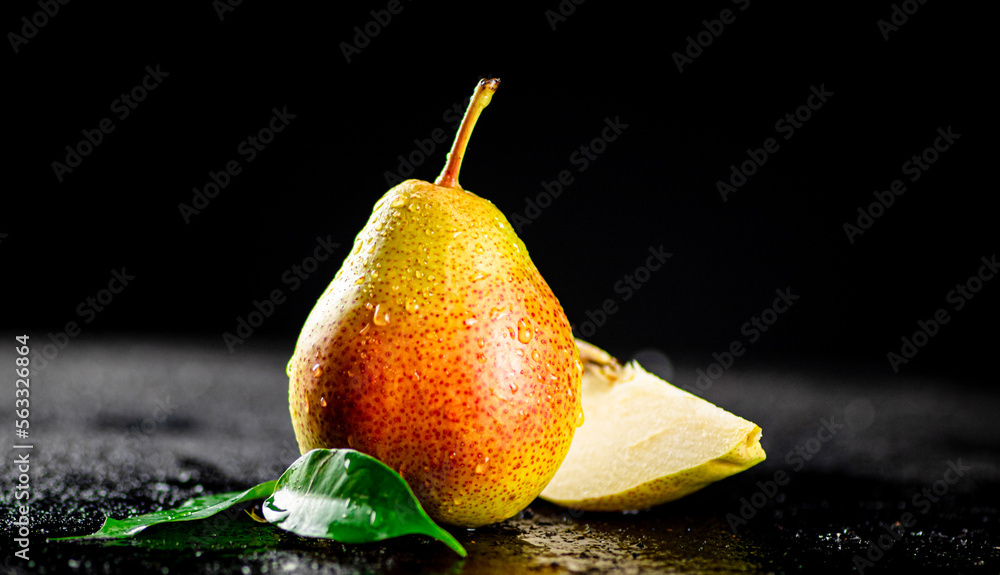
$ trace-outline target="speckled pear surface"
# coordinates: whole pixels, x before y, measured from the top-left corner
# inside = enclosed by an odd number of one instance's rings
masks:
[[[408,179],[381,198],[338,273],[307,319],[288,367],[291,417],[300,449],[351,447],[375,456],[402,474],[432,518],[453,525],[479,526],[511,517],[531,502],[550,480],[565,456],[581,416],[580,391],[582,367],[567,317],[505,217],[492,203],[465,190]]]

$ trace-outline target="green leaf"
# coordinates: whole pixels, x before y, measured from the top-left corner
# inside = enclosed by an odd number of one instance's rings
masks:
[[[467,552],[451,534],[436,524],[424,511],[409,487],[399,474],[377,459],[351,449],[315,449],[298,458],[280,478],[273,493],[262,506],[264,518],[281,528],[301,536],[333,539],[345,543],[373,542],[408,534],[421,534],[436,538],[464,558]]]
[[[82,539],[118,539],[132,537],[148,527],[156,524],[196,520],[209,517],[234,505],[247,501],[266,498],[274,492],[276,481],[272,480],[261,484],[242,492],[235,492],[211,495],[190,499],[175,509],[159,511],[119,520],[107,517],[102,527],[97,532],[88,535],[57,538],[52,538],[52,541]]]

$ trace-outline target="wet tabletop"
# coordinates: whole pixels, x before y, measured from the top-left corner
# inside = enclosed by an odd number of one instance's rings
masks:
[[[645,512],[623,514],[579,513],[538,501],[512,520],[476,530],[452,530],[470,553],[463,560],[436,541],[414,535],[378,544],[351,545],[302,538],[251,520],[241,509],[202,522],[154,527],[134,539],[109,543],[47,542],[45,538],[94,532],[106,513],[116,518],[178,505],[194,495],[240,490],[276,477],[298,456],[287,408],[286,345],[255,345],[231,355],[216,345],[136,339],[124,341],[78,341],[33,373],[30,466],[31,515],[30,564],[15,557],[12,495],[20,477],[14,465],[4,464],[0,482],[4,494],[2,572],[61,573],[85,572],[214,573],[669,573],[904,572],[997,573],[1000,568],[1000,424],[998,394],[954,381],[880,376],[867,367],[786,362],[732,368],[698,390],[695,362],[646,350],[639,357],[651,370],[762,426],[768,461],[683,499]],[[9,462],[15,459],[13,424],[0,429]],[[11,351],[2,350],[3,365],[13,364]]]

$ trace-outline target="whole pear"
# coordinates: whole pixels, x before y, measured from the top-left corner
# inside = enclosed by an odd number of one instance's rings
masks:
[[[567,316],[506,218],[491,202],[463,189],[456,180],[471,130],[499,83],[496,79],[479,82],[444,170],[435,183],[409,179],[392,188],[378,202],[343,265],[309,315],[288,365],[290,412],[300,451],[316,448],[353,448],[374,456],[401,473],[432,518],[456,526],[474,527],[505,520],[527,506],[550,481],[569,449],[576,427],[583,421],[580,397],[582,367]]]

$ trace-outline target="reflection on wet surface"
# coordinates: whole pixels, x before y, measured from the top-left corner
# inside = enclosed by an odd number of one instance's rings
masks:
[[[33,427],[39,430],[32,456],[32,564],[24,565],[9,552],[0,559],[0,572],[27,573],[269,573],[304,572],[349,575],[365,573],[489,574],[528,573],[721,573],[848,572],[869,560],[867,573],[914,572],[1000,573],[1000,444],[1000,404],[994,393],[955,392],[948,382],[877,382],[842,373],[804,369],[732,370],[705,392],[706,398],[760,422],[769,459],[752,469],[653,510],[628,514],[576,513],[539,500],[514,519],[475,530],[451,530],[470,553],[463,560],[434,539],[410,536],[375,544],[351,545],[302,538],[254,521],[242,508],[203,521],[153,527],[131,540],[107,542],[44,542],[44,538],[95,532],[105,513],[117,518],[177,506],[193,496],[242,490],[278,476],[298,455],[288,415],[284,349],[236,357],[199,345],[91,345],[80,341],[32,381]],[[14,506],[0,506],[0,548],[10,549]],[[835,438],[808,452],[824,420],[840,426]],[[0,469],[0,492],[8,493],[18,478],[9,465]],[[677,381],[693,381],[692,370],[676,361]],[[949,461],[969,468],[960,477],[947,474]],[[809,458],[787,457],[806,447]],[[913,514],[910,525],[901,527],[906,512]],[[768,483],[784,476],[778,489]]]
[[[480,529],[453,531],[469,552],[469,557],[461,559],[439,543],[424,537],[406,537],[379,544],[345,545],[330,541],[305,539],[254,521],[242,509],[202,522],[155,526],[134,539],[99,542],[52,542],[47,558],[102,568],[105,563],[117,570],[135,565],[168,566],[172,571],[208,567],[209,572],[231,572],[235,556],[250,565],[253,572],[284,572],[304,566],[317,573],[363,573],[376,572],[501,574],[527,572],[536,573],[757,572],[761,567],[761,549],[731,533],[723,522],[710,518],[674,517],[664,514],[588,514],[575,519],[569,512],[539,501],[537,505],[504,523]],[[185,557],[178,563],[178,551]]]

